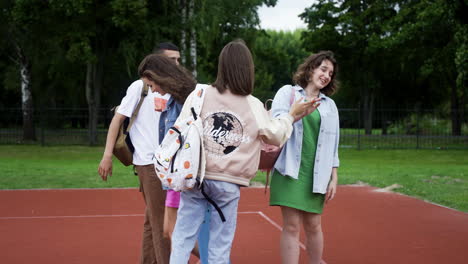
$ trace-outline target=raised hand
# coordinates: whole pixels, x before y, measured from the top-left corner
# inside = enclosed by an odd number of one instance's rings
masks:
[[[316,110],[320,103],[321,98],[315,98],[310,101],[304,100],[302,98],[298,100],[291,106],[289,114],[294,117],[295,122],[301,119],[305,116],[311,113]]]

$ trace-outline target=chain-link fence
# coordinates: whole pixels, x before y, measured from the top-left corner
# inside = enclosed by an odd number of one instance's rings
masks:
[[[340,146],[352,148],[384,148],[403,149],[407,148],[414,149],[468,149],[468,121],[466,117],[457,121],[460,125],[458,130],[453,128],[449,113],[437,110],[423,110],[381,109],[375,111],[370,115],[364,113],[359,109],[339,109],[340,117],[341,135]]]
[[[386,149],[390,148],[399,149],[409,148],[414,149],[468,149],[468,121],[466,117],[457,121],[458,127],[453,125],[450,112],[434,110],[423,110],[379,109],[374,111],[371,115],[364,113],[359,109],[347,109],[339,109],[340,115],[340,124],[341,128],[340,147],[361,149],[376,148]],[[99,110],[98,121],[98,128],[95,135],[90,135],[88,128],[88,110],[84,108],[55,108],[39,109],[34,112],[35,128],[35,140],[23,141],[22,112],[20,108],[9,108],[0,110],[0,144],[13,144],[72,145],[89,145],[91,136],[98,136],[97,145],[104,145],[108,126],[112,118],[112,114],[109,108]]]
[[[21,108],[8,108],[6,109],[0,109],[1,114],[0,121],[0,144],[30,144],[53,145],[89,145],[91,137],[97,137],[97,145],[104,145],[107,133],[107,129],[112,118],[113,114],[109,108],[101,108],[98,112],[98,127],[95,135],[91,135],[88,126],[88,109],[84,108],[54,108],[36,109],[34,112],[34,128],[35,140],[23,140],[22,113]]]

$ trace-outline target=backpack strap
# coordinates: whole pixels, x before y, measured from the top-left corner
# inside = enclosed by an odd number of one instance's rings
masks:
[[[204,148],[204,142],[202,138],[201,143],[199,175],[199,180],[200,180],[199,184],[202,194],[205,198],[215,209],[218,213],[223,223],[226,221],[225,217],[220,207],[208,196],[204,190],[204,186],[203,181],[205,175],[206,159]],[[192,102],[191,109],[190,109],[194,119],[195,120],[201,123],[201,120],[196,120],[199,119],[205,96],[206,92],[206,88],[210,85],[202,84],[197,84],[195,91],[195,96]],[[200,124],[200,126],[196,126],[199,130],[199,134],[203,136],[203,128]]]
[[[217,205],[215,201],[214,201],[208,196],[204,190],[204,185],[201,183],[200,182],[201,190],[202,194],[205,198],[215,209],[218,213],[222,221],[223,222],[227,221],[226,220],[224,215],[222,211],[218,205]]]
[[[148,92],[148,85],[143,82],[143,88],[141,92],[141,96],[138,104],[135,110],[134,110],[130,119],[129,125],[127,127],[125,133],[127,136],[137,116],[142,104],[145,97],[147,96]]]
[[[195,90],[195,95],[193,101],[192,99],[191,111],[194,116],[195,121],[200,115],[201,111],[204,101],[205,94],[206,92],[206,88],[209,86],[205,84],[197,84]]]
[[[191,112],[195,120],[199,119],[200,115],[204,101],[204,99],[206,92],[206,88],[210,85],[202,84],[197,84],[195,90],[195,95],[191,105]],[[206,157],[204,149],[205,149],[203,139],[201,139],[200,142],[201,143],[200,160],[199,172],[200,186],[203,182],[203,180],[205,175],[206,161]],[[199,134],[203,136],[203,127],[201,126],[196,126],[199,130]]]

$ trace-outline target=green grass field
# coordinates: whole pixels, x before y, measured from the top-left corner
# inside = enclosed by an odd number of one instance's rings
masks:
[[[339,184],[365,183],[377,187],[385,187],[395,184],[402,186],[393,190],[402,193],[463,211],[468,213],[468,150],[368,150],[340,149],[341,166],[339,170]],[[43,147],[32,145],[0,145],[0,189],[60,188],[95,188],[138,187],[138,180],[131,167],[125,167],[115,160],[113,176],[106,182],[102,181],[96,172],[104,147],[64,146]],[[253,180],[260,182],[265,182],[264,172]]]

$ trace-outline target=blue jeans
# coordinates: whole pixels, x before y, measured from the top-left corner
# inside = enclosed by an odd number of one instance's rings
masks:
[[[208,247],[208,264],[228,264],[236,227],[238,202],[240,197],[240,187],[236,184],[226,182],[211,180],[205,180],[203,184],[205,192],[221,209],[226,219],[226,222],[222,222],[217,210],[211,210],[211,216],[210,231]],[[175,228],[172,237],[172,250],[170,260],[170,264],[186,264],[190,258],[190,253],[194,246],[204,219],[207,208],[211,206],[202,194],[200,189],[194,187],[194,189],[182,192]]]

